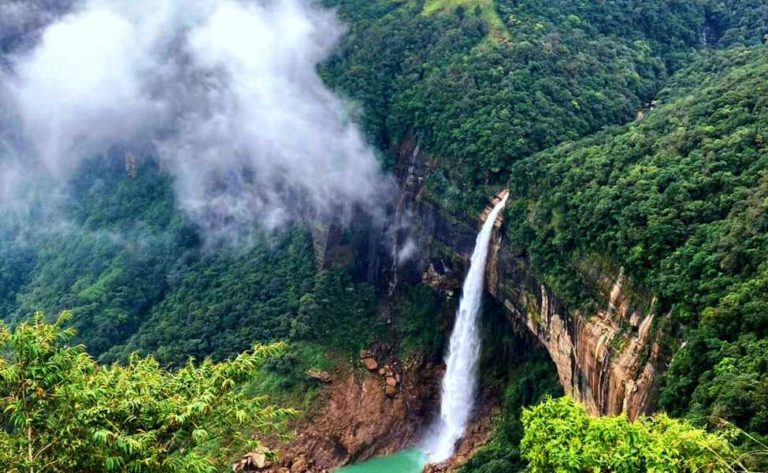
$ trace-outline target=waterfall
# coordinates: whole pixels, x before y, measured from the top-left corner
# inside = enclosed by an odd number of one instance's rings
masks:
[[[506,195],[489,214],[476,240],[469,271],[464,282],[462,295],[446,358],[446,372],[442,382],[440,416],[432,428],[425,445],[431,463],[437,463],[448,459],[454,452],[456,442],[462,437],[473,410],[481,343],[478,331],[477,319],[480,311],[484,286],[485,270],[491,235],[497,217],[506,204]]]

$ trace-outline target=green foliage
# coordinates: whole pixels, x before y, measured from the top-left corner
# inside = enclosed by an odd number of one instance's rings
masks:
[[[584,408],[569,398],[549,399],[533,408],[525,410],[522,417],[525,432],[521,445],[522,455],[529,463],[529,471],[533,473],[566,472],[602,472],[627,473],[643,471],[654,472],[724,472],[741,471],[737,461],[738,453],[722,435],[709,434],[684,423],[660,414],[653,418],[641,417],[630,423],[626,417],[590,417]]]
[[[514,243],[527,251],[537,272],[570,307],[589,307],[600,295],[590,290],[578,263],[580,254],[609,255],[615,267],[623,266],[634,285],[647,288],[659,298],[655,308],[661,314],[672,313],[668,325],[689,328],[680,333],[689,343],[674,359],[661,395],[662,405],[676,415],[690,414],[695,420],[721,416],[752,432],[765,435],[765,385],[761,380],[768,376],[768,366],[757,358],[758,341],[768,335],[766,270],[768,215],[768,149],[765,142],[768,128],[768,58],[763,47],[752,50],[737,49],[702,60],[679,74],[660,96],[660,107],[643,120],[532,156],[514,165],[508,234]],[[741,380],[715,374],[722,357],[733,358],[744,370]],[[666,349],[674,350],[674,333],[669,333]]]
[[[225,248],[203,252],[197,260],[191,260],[172,272],[161,300],[149,309],[142,324],[124,346],[117,345],[104,355],[104,359],[124,359],[133,351],[155,354],[163,363],[183,364],[189,356],[201,358],[207,356],[223,359],[246,349],[251,343],[288,339],[303,296],[311,292],[315,271],[309,236],[303,231],[290,231],[275,241],[254,245],[248,249],[238,250]]]
[[[423,11],[425,15],[432,15],[439,12],[448,13],[452,13],[462,19],[471,14],[482,19],[495,33],[503,34],[505,27],[501,19],[496,11],[494,0],[425,0]]]
[[[397,317],[398,330],[401,337],[400,344],[400,354],[401,358],[408,358],[412,353],[419,352],[424,354],[429,358],[440,356],[444,332],[439,316],[441,312],[441,305],[439,297],[436,291],[427,285],[420,284],[410,289],[408,297],[399,297],[395,309]]]
[[[45,324],[43,314],[37,314],[32,324],[22,323],[12,332],[3,327],[0,334],[0,421],[5,427],[0,433],[0,467],[10,472],[100,472],[123,471],[155,473],[224,471],[233,456],[259,444],[250,436],[252,427],[266,433],[277,431],[294,412],[269,405],[266,398],[247,398],[238,387],[254,376],[263,364],[282,349],[281,345],[258,346],[228,362],[217,364],[208,359],[197,365],[189,363],[175,372],[164,371],[154,359],[132,356],[126,365],[100,366],[79,346],[68,346],[73,330],[62,326],[69,316],[65,314],[54,324]]]
[[[523,425],[520,417],[524,407],[536,404],[547,396],[562,396],[562,390],[551,362],[545,353],[535,351],[525,355],[525,357],[508,365],[513,367],[509,374],[504,396],[503,409],[500,415],[495,419],[493,437],[462,466],[461,473],[509,473],[525,470],[526,464],[521,457],[519,445],[523,437]]]
[[[86,342],[91,353],[98,355],[117,343],[122,343],[135,331],[150,308],[160,300],[167,287],[166,276],[187,251],[197,246],[190,224],[176,211],[169,178],[161,174],[150,160],[140,165],[137,179],[127,179],[120,159],[106,159],[87,164],[70,185],[71,197],[47,214],[33,212],[24,216],[3,215],[0,233],[2,239],[3,269],[8,265],[10,272],[2,271],[3,279],[10,278],[0,291],[0,305],[4,293],[3,320],[18,322],[40,309],[53,314],[68,308],[75,314],[74,324],[78,331],[78,341]]]
[[[355,282],[342,269],[317,274],[309,231],[294,226],[277,235],[254,236],[246,246],[203,246],[197,230],[176,208],[170,181],[150,158],[140,160],[135,179],[126,176],[121,156],[109,156],[87,163],[69,185],[70,196],[58,207],[59,215],[9,216],[0,222],[0,307],[3,319],[15,325],[39,309],[52,313],[71,309],[77,331],[75,341],[86,345],[89,352],[104,362],[125,361],[133,351],[154,355],[163,364],[183,365],[189,357],[223,360],[249,348],[254,343],[268,343],[280,340],[306,340],[320,343],[332,350],[358,351],[368,340],[374,324],[368,323],[375,306],[373,287]],[[38,220],[54,220],[49,227],[35,225]]]
[[[294,328],[293,338],[318,343],[338,352],[348,355],[356,355],[373,340],[374,334],[382,330],[381,321],[376,318],[377,302],[375,288],[371,285],[363,283],[355,284],[349,274],[341,270],[332,270],[319,273],[315,281],[313,293],[301,299],[298,317],[293,320]]]
[[[765,439],[768,437],[768,341],[764,338],[759,339],[751,334],[742,335],[736,341],[730,342],[715,338],[708,338],[699,333],[676,353],[661,395],[661,404],[675,414],[687,414],[691,419],[718,427],[725,419]]]
[[[486,186],[499,186],[515,173],[510,164],[554,145],[593,133],[608,125],[628,122],[646,101],[654,97],[672,72],[687,62],[704,37],[713,44],[760,43],[768,25],[764,2],[758,0],[717,2],[625,0],[608,2],[575,2],[567,0],[424,1],[325,0],[325,4],[336,7],[350,28],[343,41],[341,54],[334,56],[322,70],[331,85],[364,105],[363,123],[369,135],[383,150],[394,146],[404,137],[419,140],[425,149],[438,156],[426,187],[443,208],[459,212],[475,211],[487,198]],[[438,10],[453,14],[431,14]],[[488,33],[504,29],[502,35]]]
[[[258,374],[247,386],[247,392],[256,396],[268,396],[279,401],[283,405],[295,406],[305,412],[310,408],[320,384],[319,380],[309,378],[308,373],[310,369],[332,372],[339,366],[337,360],[329,356],[329,351],[326,346],[307,342],[291,342],[289,348],[268,360]]]
[[[750,46],[760,44],[768,40],[768,4],[761,0],[733,0],[729,1],[713,0],[706,0],[701,2],[706,14],[706,32],[705,36],[708,43],[720,46],[745,45]]]

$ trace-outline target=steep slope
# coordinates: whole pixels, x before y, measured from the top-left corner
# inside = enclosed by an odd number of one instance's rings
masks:
[[[711,2],[622,0],[618,2],[524,1],[500,0],[482,3],[479,9],[466,8],[462,2],[429,2],[429,6],[441,3],[441,14],[424,14],[421,1],[375,2],[356,0],[327,0],[350,26],[339,53],[323,69],[328,82],[364,105],[363,124],[381,148],[396,148],[410,133],[436,158],[427,179],[427,191],[446,209],[455,214],[473,215],[489,195],[486,185],[503,185],[511,175],[511,163],[544,149],[593,133],[608,125],[627,123],[660,91],[670,74],[689,61],[695,49],[710,44],[761,43],[768,19],[762,2]],[[489,33],[488,6],[492,5],[506,32],[503,38]]]
[[[424,14],[418,2],[387,3],[334,0],[351,27],[340,56],[325,67],[329,81],[366,105],[365,124],[381,146],[391,147],[407,198],[399,214],[411,214],[423,260],[411,264],[415,274],[444,291],[454,291],[468,254],[479,208],[500,188],[509,186],[515,201],[507,213],[506,240],[489,275],[491,289],[519,323],[527,325],[550,351],[565,389],[585,401],[595,413],[642,412],[656,408],[654,393],[672,352],[689,340],[664,382],[664,406],[686,413],[699,381],[712,378],[719,353],[732,353],[735,368],[745,352],[760,349],[749,343],[726,349],[716,339],[694,343],[701,314],[727,313],[736,321],[760,286],[760,262],[764,257],[759,217],[763,143],[764,49],[737,49],[762,44],[768,23],[767,9],[762,2],[494,2],[495,13],[504,23],[506,35],[488,34],[487,7],[453,9],[444,1],[443,15]],[[730,397],[720,410],[747,427],[754,425]],[[758,341],[763,336],[759,315],[748,315],[751,326],[738,328],[731,336],[753,333]],[[677,375],[681,361],[692,346],[698,347],[690,375]],[[745,404],[759,410],[762,387],[750,385]],[[629,126],[600,131],[603,127],[637,121]],[[730,52],[709,54],[711,48],[732,48]],[[728,309],[717,308],[723,298]]]
[[[511,207],[508,231],[512,245],[525,250],[537,275],[570,307],[593,314],[601,287],[592,276],[596,262],[621,271],[631,300],[638,304],[646,293],[653,297],[643,307],[658,318],[654,330],[660,330],[664,349],[672,353],[680,343],[686,347],[675,356],[662,396],[662,404],[673,412],[722,417],[766,435],[764,422],[765,368],[755,357],[766,335],[765,261],[767,254],[765,193],[768,156],[765,139],[768,128],[768,59],[764,47],[753,50],[735,50],[705,59],[680,74],[659,97],[660,107],[636,123],[534,156],[515,166],[511,189],[517,200]],[[630,317],[618,327],[642,335],[642,326],[633,324]]]

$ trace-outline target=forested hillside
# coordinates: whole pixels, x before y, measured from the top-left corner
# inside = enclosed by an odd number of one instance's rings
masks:
[[[90,353],[107,361],[126,358],[131,351],[153,354],[164,363],[183,364],[188,357],[223,359],[238,354],[254,343],[293,339],[322,339],[339,324],[362,320],[370,315],[374,302],[371,286],[353,282],[344,270],[318,274],[308,229],[297,227],[272,235],[265,233],[249,245],[213,247],[205,244],[199,232],[175,206],[169,180],[150,159],[143,162],[132,179],[123,168],[122,155],[106,161],[91,162],[68,187],[70,195],[54,212],[44,205],[39,215],[33,207],[29,215],[8,214],[4,223],[2,253],[3,297],[1,306],[6,320],[14,323],[41,309],[53,315],[64,309],[71,310],[78,340],[86,344]],[[351,349],[359,348],[367,341],[363,338],[350,344]]]
[[[579,271],[589,259],[606,257],[614,265],[623,267],[635,285],[650,291],[658,298],[654,311],[669,315],[659,328],[666,332],[665,349],[673,352],[683,340],[687,344],[675,357],[661,396],[662,405],[676,415],[687,413],[698,419],[724,418],[756,433],[768,434],[765,409],[768,392],[766,364],[763,355],[768,324],[765,258],[768,254],[765,199],[768,152],[764,137],[768,127],[768,56],[763,48],[756,50],[738,49],[704,58],[679,74],[659,96],[660,107],[638,122],[525,159],[513,167],[512,193],[519,198],[513,206],[509,232],[516,244],[528,250],[532,260],[548,282],[574,305],[589,304],[590,294]]]
[[[460,2],[374,2],[343,0],[325,2],[338,7],[343,18],[351,23],[340,54],[324,68],[328,82],[364,104],[363,123],[379,145],[389,147],[411,131],[438,158],[428,183],[430,191],[444,207],[462,211],[478,208],[487,194],[483,186],[504,183],[511,175],[511,164],[540,150],[593,133],[605,126],[627,122],[658,93],[672,73],[692,59],[699,48],[760,44],[768,30],[767,7],[758,0],[746,2],[629,1],[612,2],[530,1]],[[444,3],[443,14],[434,14],[434,4]]]
[[[510,189],[502,239],[571,312],[595,314],[602,297],[587,274],[596,266],[627,276],[631,291],[648,297],[663,366],[654,406],[681,421],[662,416],[632,424],[622,418],[593,420],[569,400],[546,400],[562,393],[555,368],[533,341],[516,333],[496,303],[486,306],[481,381],[494,408],[489,441],[462,465],[463,472],[589,471],[718,471],[768,437],[768,6],[764,0],[321,0],[346,26],[337,49],[316,68],[326,85],[345,100],[343,121],[358,121],[386,171],[393,172],[403,143],[415,143],[427,158],[422,198],[448,219],[472,226],[491,195]],[[200,397],[189,393],[183,404],[159,403],[164,419],[144,418],[153,429],[177,428],[190,464],[224,465],[212,451],[221,451],[227,462],[250,444],[239,435],[260,423],[277,428],[291,411],[274,410],[258,397],[254,425],[244,422],[240,408],[251,399],[246,393],[267,394],[309,408],[320,382],[308,370],[330,370],[361,377],[358,355],[369,348],[394,360],[440,364],[456,300],[453,287],[436,290],[419,283],[423,274],[398,276],[391,235],[411,228],[399,220],[400,193],[380,196],[373,250],[319,265],[313,235],[319,222],[297,219],[273,229],[249,228],[245,239],[211,239],[179,202],[174,171],[143,143],[130,153],[120,145],[83,160],[62,186],[29,190],[23,203],[0,200],[0,319],[10,327],[0,329],[4,357],[0,364],[0,394],[7,395],[6,430],[0,433],[0,455],[23,455],[28,443],[44,449],[47,438],[22,440],[26,419],[47,436],[46,406],[66,425],[68,397],[22,415],[17,381],[23,375],[42,387],[36,401],[80,388],[105,415],[86,419],[90,426],[78,439],[94,456],[83,460],[93,472],[110,461],[98,449],[116,449],[113,471],[125,471],[135,456],[121,435],[143,441],[140,451],[170,461],[147,440],[142,426],[119,435],[91,434],[108,422],[131,422],[133,406],[157,395],[173,398],[192,377],[208,405],[198,413],[215,435],[210,441],[168,417],[196,411]],[[14,59],[10,52],[33,44],[39,28],[60,13],[44,16],[0,31],[0,80]],[[343,243],[375,218],[366,215],[338,233]],[[0,165],[16,157],[3,145],[16,131],[0,128]],[[113,383],[136,387],[136,397],[124,404]],[[51,324],[63,310],[75,332]],[[276,185],[301,202],[300,192],[282,180]],[[217,398],[228,408],[221,420],[211,413]],[[225,448],[229,427],[240,429],[231,448]],[[57,370],[51,379],[42,375],[28,364]],[[638,444],[603,444],[608,439],[635,438]],[[252,346],[280,341],[289,345],[249,351]],[[562,439],[581,443],[578,453],[563,446]],[[761,462],[749,460],[737,468],[763,468]],[[259,185],[247,172],[238,185]],[[69,450],[51,449],[47,455],[66,458]],[[182,471],[179,465],[138,471]],[[635,450],[642,447],[647,455],[631,464]],[[16,122],[0,111],[0,127]],[[227,385],[205,384],[208,375]],[[211,357],[199,367],[185,363]],[[227,186],[226,171],[215,185]]]

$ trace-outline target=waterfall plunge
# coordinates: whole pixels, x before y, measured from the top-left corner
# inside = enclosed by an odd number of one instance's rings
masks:
[[[456,442],[462,437],[474,406],[474,400],[477,381],[476,377],[481,343],[478,331],[477,320],[480,311],[484,287],[485,270],[491,235],[496,218],[506,205],[507,195],[491,211],[477,237],[469,271],[464,282],[462,297],[458,311],[454,328],[450,338],[449,349],[446,359],[446,371],[442,384],[440,416],[426,442],[425,448],[428,452],[430,462],[439,463],[449,458],[454,452]]]

